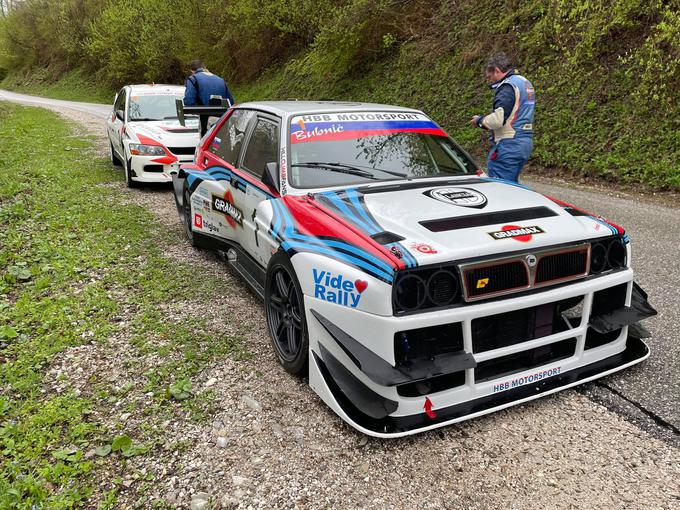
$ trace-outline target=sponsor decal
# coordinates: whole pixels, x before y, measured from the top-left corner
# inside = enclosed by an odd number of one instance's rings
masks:
[[[528,242],[532,240],[534,234],[540,234],[546,232],[537,226],[522,227],[515,225],[504,225],[500,231],[488,232],[489,235],[496,240],[502,240],[511,238],[521,242]]]
[[[483,288],[487,286],[489,282],[489,278],[481,278],[483,279],[478,279],[476,284],[476,288],[479,289]]]
[[[202,228],[203,226],[203,219],[201,215],[199,214],[195,214],[194,217],[194,226],[198,228]]]
[[[314,297],[328,302],[335,303],[352,308],[356,308],[360,301],[362,294],[367,288],[368,282],[361,280],[351,281],[341,274],[335,274],[329,271],[313,268],[314,290]]]
[[[203,188],[199,188],[198,191],[199,195],[200,195],[206,198],[210,198],[210,195],[207,189]]]
[[[537,258],[535,255],[531,254],[528,254],[525,259],[529,267],[535,267],[537,263]]]
[[[291,143],[297,143],[321,140],[337,140],[356,139],[368,136],[386,135],[398,132],[426,133],[438,136],[447,136],[431,119],[422,114],[407,113],[365,112],[356,113],[346,113],[315,115],[306,115],[294,117],[291,121],[290,131]]]
[[[280,152],[280,195],[284,195],[287,194],[287,158],[286,147],[284,144]],[[301,118],[298,122],[303,130],[305,125]]]
[[[392,246],[390,249],[391,253],[393,253],[397,258],[402,259],[404,256],[401,250],[396,246]]]
[[[213,233],[217,233],[219,230],[218,226],[213,223],[206,218],[206,219],[203,220],[203,228],[208,230],[209,232]]]
[[[538,371],[529,375],[515,378],[498,384],[494,384],[493,389],[493,393],[504,391],[535,382],[560,374],[561,370],[561,366],[560,366],[546,370]]]
[[[442,188],[437,188],[424,192],[425,195],[440,201],[454,205],[466,207],[479,208],[483,208],[487,203],[487,199],[485,195],[473,189],[456,187],[446,187]]]
[[[409,246],[413,249],[419,252],[419,253],[428,254],[436,254],[439,252],[429,244],[414,242]]]
[[[216,195],[212,195],[211,209],[224,214],[227,221],[232,228],[236,228],[236,225],[242,226],[243,214],[241,210],[235,206],[233,198],[230,191],[227,191],[223,197]]]
[[[216,150],[220,148],[221,140],[218,136],[214,137],[211,143],[211,148],[216,149]]]
[[[292,134],[295,138],[295,141],[299,142],[308,141],[313,138],[322,137],[320,136],[331,134],[340,133],[344,131],[344,126],[336,124],[332,124],[331,126],[324,128],[314,127],[311,131],[306,131],[302,127],[300,131],[296,131]]]

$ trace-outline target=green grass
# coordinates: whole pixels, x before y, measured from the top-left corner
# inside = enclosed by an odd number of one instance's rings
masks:
[[[118,485],[112,479],[105,493],[96,493],[100,474],[105,469],[122,477],[127,473],[126,456],[155,454],[159,431],[152,425],[163,419],[180,419],[188,413],[195,420],[207,420],[214,407],[212,391],[192,391],[181,402],[172,396],[170,385],[181,380],[188,382],[207,365],[225,356],[246,357],[241,336],[227,336],[212,331],[197,317],[169,321],[159,309],[162,304],[198,296],[207,301],[220,292],[220,283],[200,275],[190,266],[165,259],[162,246],[169,233],[142,207],[124,204],[122,190],[101,184],[122,180],[121,172],[113,169],[107,159],[94,157],[90,141],[74,134],[69,124],[48,111],[0,104],[0,164],[4,176],[0,183],[0,507],[1,508],[68,508],[89,506],[92,499],[100,500],[103,508],[114,508]],[[111,358],[121,356],[108,341],[112,336],[128,338],[122,362],[132,377],[142,373],[143,384],[116,389],[103,375],[93,374],[82,393],[68,387],[61,393],[52,392],[48,372],[55,357],[73,347],[89,343],[101,346]],[[153,404],[143,409],[144,424],[131,431],[122,424],[109,431],[92,414],[114,415],[122,412],[113,405],[125,398],[131,411],[135,408],[132,394],[154,393]],[[86,454],[97,448],[112,444],[121,436],[131,437],[130,446],[102,457]],[[160,361],[152,366],[141,366],[139,359],[150,352],[159,356]],[[133,310],[124,327],[117,318],[126,310]]]
[[[112,104],[114,96],[116,91],[93,81],[91,77],[76,69],[65,74],[56,80],[45,70],[33,69],[24,73],[9,73],[0,83],[0,88],[17,92],[57,99],[106,104]]]

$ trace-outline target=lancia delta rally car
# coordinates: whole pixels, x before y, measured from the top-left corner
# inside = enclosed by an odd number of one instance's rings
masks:
[[[179,164],[192,162],[199,136],[198,118],[188,117],[185,125],[181,125],[177,117],[175,100],[184,98],[184,86],[162,85],[131,85],[122,88],[115,97],[112,113],[107,120],[107,131],[109,139],[112,163],[123,166],[127,185],[132,187],[136,183],[171,182],[171,174],[179,172]]]
[[[393,437],[423,431],[511,406],[621,370],[649,356],[638,321],[655,314],[642,290],[633,282],[629,239],[621,227],[561,201],[547,197],[519,185],[481,177],[473,160],[434,122],[420,111],[384,105],[323,102],[259,102],[243,104],[226,112],[198,148],[196,164],[183,167],[173,179],[176,204],[191,244],[219,250],[264,301],[271,343],[278,360],[289,373],[308,375],[311,387],[344,420],[367,435]]]

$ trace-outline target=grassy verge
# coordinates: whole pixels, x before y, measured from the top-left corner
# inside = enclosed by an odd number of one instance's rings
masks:
[[[169,319],[162,313],[163,306],[198,294],[206,301],[220,293],[219,282],[196,273],[190,266],[166,259],[161,248],[169,233],[143,207],[125,204],[123,188],[109,183],[123,179],[104,158],[94,157],[90,143],[57,116],[44,110],[12,106],[0,102],[0,166],[4,169],[0,197],[0,508],[68,508],[97,505],[113,509],[122,478],[130,474],[129,457],[162,454],[156,451],[160,421],[189,416],[198,420],[206,419],[210,409],[211,392],[193,392],[190,380],[208,364],[224,356],[244,356],[241,338],[212,331],[192,316]],[[99,369],[81,377],[74,366],[69,368],[69,356],[77,349],[92,349],[104,356]],[[143,421],[132,426],[111,417],[140,405],[124,397],[133,390],[148,397],[142,413]],[[107,366],[118,365],[127,384],[116,383],[107,372]],[[144,363],[151,356],[155,363]]]
[[[23,74],[11,73],[0,82],[0,88],[17,92],[57,99],[106,104],[112,104],[115,93],[116,92],[92,81],[90,77],[78,70],[70,71],[55,81],[46,70],[32,70]]]

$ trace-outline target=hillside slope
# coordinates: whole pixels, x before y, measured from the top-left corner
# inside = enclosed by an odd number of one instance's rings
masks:
[[[658,189],[680,189],[680,107],[676,98],[680,90],[680,2],[676,0],[509,0],[501,4],[488,0],[429,1],[419,0],[301,0],[293,4],[288,0],[177,1],[130,0],[36,0],[18,5],[0,25],[0,66],[11,71],[5,83],[19,84],[38,69],[51,80],[79,68],[107,90],[126,82],[181,81],[184,74],[182,63],[200,55],[211,69],[224,75],[236,91],[237,100],[291,98],[310,99],[331,98],[393,103],[424,109],[475,155],[483,159],[485,144],[481,133],[466,126],[470,115],[488,110],[492,97],[483,80],[482,64],[489,54],[502,49],[513,55],[521,72],[533,81],[537,92],[536,140],[532,165],[550,173],[590,175],[623,182],[641,182]],[[53,32],[50,21],[67,19],[73,27],[68,38]],[[205,29],[207,18],[216,30]]]

